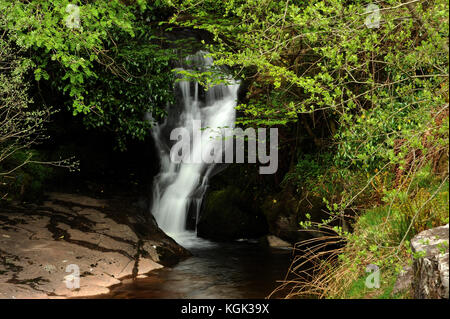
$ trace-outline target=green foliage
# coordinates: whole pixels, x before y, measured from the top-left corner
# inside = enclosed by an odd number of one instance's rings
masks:
[[[364,24],[366,2],[316,1],[259,1],[230,1],[213,4],[213,11],[222,8],[219,15],[186,1],[172,22],[204,29],[214,33],[216,43],[208,48],[217,63],[231,66],[249,85],[247,99],[238,108],[244,116],[238,121],[243,124],[270,125],[287,125],[297,121],[314,140],[316,149],[307,155],[302,154],[282,182],[287,186],[294,185],[303,200],[312,194],[324,200],[331,218],[318,222],[308,217],[300,226],[334,234],[347,243],[340,253],[332,252],[327,260],[314,277],[312,291],[340,298],[353,282],[357,282],[349,295],[362,296],[366,294],[361,282],[365,264],[373,263],[383,268],[390,276],[384,291],[379,297],[391,295],[392,281],[401,266],[409,260],[408,240],[423,229],[448,223],[448,2],[441,0],[407,5],[399,0],[382,3],[380,28],[367,28]],[[335,224],[347,217],[350,209],[356,220],[351,233]],[[318,143],[317,131],[327,132]],[[187,12],[195,17],[187,20],[182,17]],[[229,27],[238,21],[238,27]]]
[[[51,177],[53,172],[53,168],[47,165],[42,165],[43,159],[39,153],[33,150],[29,151],[25,151],[19,150],[12,155],[1,167],[2,171],[6,168],[11,167],[20,167],[3,180],[10,182],[2,186],[3,191],[8,193],[8,197],[28,201],[35,201],[41,199],[45,189],[45,184]],[[28,163],[25,165],[21,165],[24,163]]]
[[[106,45],[114,55],[115,64],[120,65],[123,70],[121,74],[115,74],[106,69],[98,70],[99,77],[90,79],[85,86],[90,89],[86,96],[86,101],[93,105],[100,106],[94,108],[89,116],[84,116],[84,121],[88,128],[108,129],[112,131],[117,138],[118,147],[124,151],[126,147],[127,138],[142,140],[149,134],[151,123],[145,119],[145,114],[152,114],[152,117],[158,119],[164,116],[164,110],[167,104],[173,100],[173,93],[172,88],[174,79],[171,69],[171,63],[176,57],[172,48],[163,49],[157,42],[163,41],[156,36],[153,29],[142,19],[136,27],[137,35],[131,40],[126,33],[122,33],[117,30]]]
[[[284,177],[284,185],[295,184],[298,194],[323,197],[332,217],[322,222],[327,225],[339,219],[348,208],[363,209],[378,204],[387,194],[416,181],[421,176],[415,174],[426,164],[435,165],[435,156],[448,150],[448,134],[444,133],[448,123],[448,2],[436,0],[429,4],[416,3],[410,5],[394,0],[382,4],[381,19],[379,28],[368,28],[365,24],[367,3],[359,0],[350,4],[339,1],[283,1],[225,0],[213,3],[209,1],[184,1],[172,2],[177,12],[170,21],[174,24],[207,30],[213,34],[215,42],[207,46],[217,65],[226,65],[234,69],[237,75],[249,82],[247,101],[237,107],[244,116],[237,122],[246,125],[285,125],[299,121],[314,141],[319,155],[300,155],[296,166]],[[318,140],[308,122],[320,128],[326,127],[330,135],[325,145]],[[416,195],[412,188],[407,188],[406,199]]]
[[[333,181],[329,180],[327,184],[318,183],[318,181],[323,181],[326,179],[324,173],[326,174],[324,167],[328,166],[332,161],[332,155],[327,152],[326,153],[314,154],[301,154],[294,169],[285,175],[282,185],[293,184],[300,188],[307,189],[319,196],[324,196],[327,194],[335,192],[333,188]]]
[[[154,24],[164,18],[166,5],[161,1],[149,2],[140,0],[126,3],[118,0],[84,1],[55,0],[47,1],[31,1],[27,2],[0,0],[0,11],[4,12],[7,21],[4,26],[11,40],[20,47],[30,52],[30,61],[36,82],[46,81],[64,95],[65,103],[74,115],[81,114],[87,127],[113,132],[117,138],[119,149],[125,149],[127,138],[142,140],[148,134],[150,125],[144,117],[146,113],[151,113],[157,118],[161,116],[166,105],[171,100],[171,87],[173,80],[169,63],[174,56],[172,50],[164,49],[163,45],[168,46],[158,35],[159,29]]]
[[[170,21],[181,25],[204,29],[213,33],[216,42],[208,47],[217,65],[224,64],[234,67],[253,67],[257,72],[251,76],[256,79],[254,89],[267,88],[264,100],[258,95],[242,108],[250,118],[261,121],[268,120],[277,123],[297,120],[299,114],[320,109],[336,112],[339,122],[353,121],[353,114],[372,105],[391,104],[393,95],[406,100],[402,103],[440,103],[439,99],[426,90],[444,81],[448,69],[445,52],[448,23],[442,19],[448,10],[445,1],[436,1],[432,6],[424,7],[417,5],[414,10],[427,23],[423,25],[427,35],[419,42],[410,38],[418,32],[418,21],[413,21],[408,8],[399,1],[390,1],[388,5],[398,9],[382,11],[383,22],[378,30],[364,27],[365,16],[364,12],[366,3],[358,1],[351,5],[338,1],[289,2],[285,1],[243,1],[225,0],[213,2],[202,1],[200,5],[191,1],[180,1],[173,4],[179,12]],[[381,68],[389,71],[392,76],[387,79]],[[183,19],[186,13],[194,15],[192,19]],[[417,87],[425,88],[422,92],[415,91]],[[417,98],[415,93],[422,94],[422,99]]]
[[[0,76],[0,199],[16,196],[31,200],[41,192],[42,182],[49,171],[48,167],[44,167],[36,162],[40,160],[36,152],[28,150],[34,145],[45,139],[44,130],[44,124],[48,121],[52,112],[48,107],[40,110],[33,110],[30,106],[31,101],[27,93],[28,86],[24,81],[24,77],[30,66],[30,61],[20,56],[18,51],[7,39],[4,33],[0,38],[0,65],[2,69]],[[4,26],[5,18],[0,12],[0,26]]]
[[[352,233],[341,232],[340,236],[344,237],[347,244],[338,256],[339,266],[335,266],[332,280],[334,291],[331,297],[340,298],[402,298],[407,297],[408,291],[397,296],[392,295],[392,288],[399,272],[404,266],[409,264],[413,258],[422,258],[425,252],[419,252],[413,253],[410,247],[410,239],[418,233],[426,229],[448,223],[449,202],[448,193],[448,181],[442,182],[435,176],[432,182],[425,187],[417,190],[413,196],[406,196],[399,194],[386,205],[380,206],[366,210],[359,215],[354,224]],[[380,289],[370,289],[365,286],[366,273],[364,268],[368,264],[375,264],[380,268],[381,278]],[[440,249],[444,251],[449,248],[444,243]],[[354,269],[349,273],[347,269]]]
[[[93,70],[93,62],[105,56],[103,49],[103,43],[114,26],[134,35],[132,24],[133,15],[127,6],[116,0],[112,1],[99,1],[82,3],[82,1],[71,2],[67,0],[35,1],[24,2],[1,0],[0,5],[0,10],[5,13],[8,20],[7,27],[11,33],[11,37],[19,46],[36,50],[41,48],[46,54],[38,57],[34,63],[34,72],[36,80],[49,79],[49,75],[46,70],[47,66],[53,61],[59,63],[64,72],[61,79],[65,85],[61,88],[73,98],[73,114],[89,112],[92,105],[86,105],[83,98],[87,92],[84,86],[86,79],[97,76]],[[66,22],[78,13],[81,24],[70,27]],[[77,5],[79,10],[70,10],[68,4]]]
[[[339,126],[337,133],[332,131],[337,151],[333,162],[340,170],[352,166],[370,173],[376,169],[380,170],[387,163],[402,165],[408,148],[421,148],[422,133],[433,124],[434,117],[448,102],[445,92],[448,87],[448,3],[443,0],[437,0],[426,6],[419,3],[409,6],[398,0],[383,4],[380,28],[369,28],[365,26],[365,13],[366,2],[358,1],[348,4],[338,1],[244,1],[224,0],[216,2],[203,1],[199,3],[192,1],[171,2],[178,11],[170,21],[179,25],[207,30],[213,34],[216,42],[207,46],[217,65],[227,65],[234,68],[237,75],[251,82],[248,94],[248,102],[239,106],[244,116],[238,120],[241,124],[272,125],[282,125],[304,119],[307,113],[323,113],[321,126],[335,121]],[[409,141],[396,150],[396,143],[403,140]],[[193,16],[189,19],[185,18],[186,13]]]

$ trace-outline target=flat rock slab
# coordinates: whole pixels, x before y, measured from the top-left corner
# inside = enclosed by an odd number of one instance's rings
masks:
[[[0,208],[0,298],[59,298],[92,296],[109,292],[109,287],[120,283],[121,279],[145,275],[155,269],[161,268],[165,257],[173,260],[189,254],[168,237],[154,224],[144,225],[148,232],[145,237],[136,232],[132,223],[126,222],[126,213],[118,211],[111,215],[111,202],[73,194],[52,193],[43,205],[29,207],[18,205]]]

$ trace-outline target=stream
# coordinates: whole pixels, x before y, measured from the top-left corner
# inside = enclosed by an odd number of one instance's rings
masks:
[[[121,284],[112,288],[110,293],[99,297],[102,298],[145,298],[168,299],[182,298],[191,299],[213,299],[266,298],[278,285],[277,280],[283,280],[290,263],[291,249],[270,248],[255,241],[239,241],[231,243],[216,243],[194,237],[194,233],[186,234],[181,242],[184,246],[192,252],[193,256],[179,263],[172,268],[163,268],[159,270],[152,271],[147,278],[131,280],[126,280]]]

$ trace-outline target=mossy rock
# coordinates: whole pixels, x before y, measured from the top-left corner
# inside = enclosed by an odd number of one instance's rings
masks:
[[[284,190],[272,196],[267,197],[264,201],[261,206],[262,211],[265,216],[268,223],[269,232],[278,237],[293,244],[300,241],[307,239],[314,235],[313,233],[301,231],[299,223],[306,220],[306,214],[310,215],[312,221],[319,221],[327,216],[322,211],[324,206],[320,198],[315,197],[302,200],[300,200],[293,195],[288,189],[284,189]]]
[[[197,232],[200,237],[223,241],[227,241],[242,238],[256,238],[267,234],[267,223],[264,217],[256,207],[253,200],[249,197],[247,193],[234,186],[228,186],[224,189],[209,192],[206,197],[201,215],[197,227]]]

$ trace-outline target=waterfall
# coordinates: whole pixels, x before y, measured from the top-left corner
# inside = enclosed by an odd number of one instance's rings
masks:
[[[154,125],[152,131],[156,146],[159,152],[161,168],[159,173],[154,179],[152,212],[160,228],[179,242],[186,237],[186,223],[188,212],[194,212],[198,222],[198,218],[202,200],[215,164],[199,163],[192,163],[185,159],[180,164],[170,160],[170,149],[177,141],[170,141],[170,132],[175,128],[179,127],[186,128],[190,133],[189,145],[192,158],[201,158],[201,152],[212,152],[222,140],[205,133],[205,129],[209,128],[217,132],[225,127],[233,128],[235,120],[235,109],[239,84],[232,79],[228,79],[227,84],[219,84],[205,91],[198,82],[182,80],[175,83],[175,93],[178,97],[176,105],[172,105],[167,108],[167,115],[162,123]],[[207,56],[205,51],[200,51],[195,54],[187,57],[180,70],[212,70],[213,66],[212,58]],[[193,124],[201,122],[201,128]],[[202,137],[196,139],[194,135]]]

